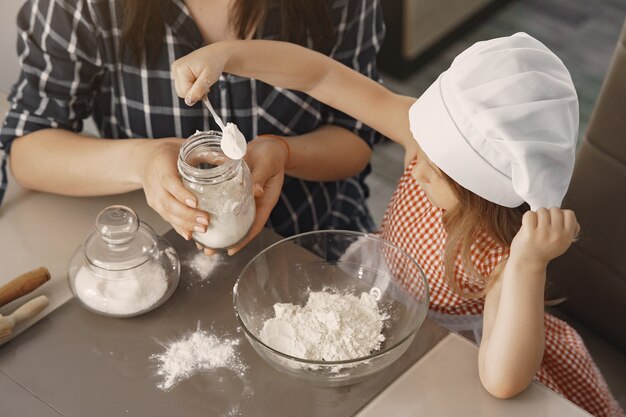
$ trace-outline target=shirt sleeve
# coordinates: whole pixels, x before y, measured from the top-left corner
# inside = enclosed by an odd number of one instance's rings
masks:
[[[509,254],[509,248],[503,246],[498,243],[492,238],[485,234],[482,234],[471,247],[471,260],[473,265],[477,272],[481,274],[482,277],[489,277],[494,269],[504,260],[508,258]]]
[[[331,12],[334,25],[336,29],[336,39],[334,47],[330,51],[329,56],[334,59],[376,81],[381,82],[376,65],[376,56],[384,39],[385,29],[381,6],[379,0],[348,0],[344,2],[336,2]],[[337,125],[352,131],[366,141],[370,147],[382,140],[383,136],[368,126],[341,112],[328,106],[323,106],[322,113],[327,123]]]
[[[102,70],[102,63],[98,52],[97,29],[91,22],[89,7],[86,1],[46,0],[30,0],[23,5],[18,14],[17,21],[18,36],[17,49],[21,72],[9,95],[9,110],[0,129],[0,148],[3,152],[2,162],[0,166],[0,202],[7,186],[6,165],[12,142],[17,138],[41,129],[50,128],[60,128],[78,132],[82,130],[83,125],[82,120],[90,116],[97,82]]]
[[[78,132],[82,130],[82,120],[90,116],[96,81],[101,73],[102,62],[99,55],[96,31],[90,20],[90,13],[85,1],[43,0],[31,0],[24,5],[17,16],[18,38],[17,49],[21,72],[17,82],[13,85],[9,98],[10,109],[3,124],[0,137],[3,148],[8,150],[13,139],[44,128],[61,128]]]

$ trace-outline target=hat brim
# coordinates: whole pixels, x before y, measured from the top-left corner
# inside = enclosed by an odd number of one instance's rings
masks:
[[[517,207],[525,201],[514,191],[512,179],[490,165],[470,144],[461,133],[449,112],[442,95],[441,86],[442,74],[422,95],[411,107],[409,111],[410,129],[418,144],[431,161],[447,175],[463,187],[489,201],[507,207]]]

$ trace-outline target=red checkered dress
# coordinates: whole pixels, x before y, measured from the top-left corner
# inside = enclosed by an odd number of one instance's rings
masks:
[[[443,253],[446,237],[442,222],[443,210],[433,207],[425,194],[410,174],[415,160],[406,170],[387,208],[381,231],[381,237],[400,246],[412,255],[421,266],[428,280],[430,293],[430,309],[440,313],[459,315],[470,315],[483,314],[484,298],[472,299],[460,296],[450,288],[443,277]],[[624,416],[623,412],[612,396],[604,380],[576,331],[564,322],[546,313],[545,318],[546,339],[544,358],[535,379],[596,416]],[[471,248],[471,258],[474,266],[483,276],[488,276],[498,263],[508,256],[508,248],[502,247],[487,235],[481,235]],[[463,269],[459,257],[456,264],[456,273],[461,290],[477,293],[484,288],[484,281],[470,278]],[[420,282],[403,282],[409,290]]]

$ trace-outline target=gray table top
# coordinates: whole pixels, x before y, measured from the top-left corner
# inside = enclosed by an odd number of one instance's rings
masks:
[[[388,368],[359,384],[336,388],[324,388],[289,378],[277,372],[257,355],[238,328],[232,306],[232,288],[238,274],[246,263],[263,248],[279,239],[278,235],[266,230],[241,252],[218,266],[204,285],[196,283],[188,261],[196,252],[194,245],[185,241],[172,231],[165,236],[176,247],[182,262],[181,281],[174,295],[163,305],[154,311],[135,318],[117,319],[100,316],[83,309],[76,299],[72,299],[0,349],[0,392],[3,416],[66,416],[70,417],[125,416],[216,416],[231,415],[254,416],[349,416],[355,414],[449,333],[427,320],[419,331],[408,351]],[[224,369],[204,372],[182,381],[166,392],[156,387],[162,378],[156,375],[156,362],[150,356],[164,351],[163,344],[176,340],[196,330],[198,326],[222,337],[242,339],[237,352],[248,369],[244,381],[235,373]]]
[[[0,395],[2,407],[2,416],[18,416],[57,417],[63,416],[56,411],[39,398],[25,388],[14,381],[5,374],[0,371]]]

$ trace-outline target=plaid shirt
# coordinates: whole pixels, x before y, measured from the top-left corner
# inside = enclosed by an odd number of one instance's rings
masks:
[[[218,128],[201,103],[189,108],[175,93],[169,68],[173,61],[203,46],[203,39],[183,0],[172,0],[167,11],[165,35],[160,53],[154,60],[137,65],[128,51],[119,58],[122,21],[122,0],[29,0],[18,14],[18,51],[22,72],[9,97],[10,108],[0,132],[0,143],[4,152],[1,175],[0,202],[7,185],[6,164],[12,141],[17,137],[45,128],[58,128],[81,132],[84,118],[93,117],[101,136],[114,139],[135,138],[188,137],[196,131]],[[247,138],[253,138],[260,134],[273,134],[291,136],[308,133],[328,123],[352,130],[372,147],[382,136],[359,122],[301,93],[273,87],[258,81],[225,74],[210,91],[210,100],[223,119],[236,123]],[[346,229],[370,231],[374,226],[365,202],[369,192],[363,180],[370,170],[369,166],[360,175],[346,180],[320,183],[286,177],[281,196],[267,224],[281,234],[288,235],[316,229]],[[334,0],[331,7],[331,18],[337,31],[335,45],[327,52],[331,57],[377,80],[375,58],[385,32],[379,0]],[[273,5],[256,37],[264,39],[279,39],[278,9]]]

